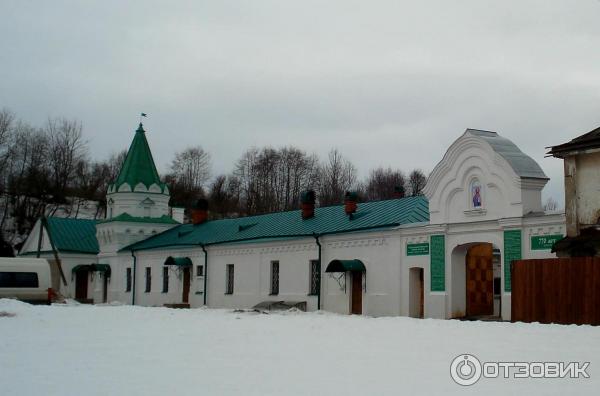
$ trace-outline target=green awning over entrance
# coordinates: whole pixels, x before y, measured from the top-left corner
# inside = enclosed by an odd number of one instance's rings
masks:
[[[362,261],[356,259],[353,260],[334,260],[329,263],[327,267],[325,272],[336,272],[357,271],[361,271],[365,272],[366,269]]]
[[[174,265],[182,267],[183,266],[192,266],[192,262],[190,258],[188,257],[175,257],[169,256],[166,260],[164,264],[165,265]]]
[[[105,274],[105,276],[110,277],[111,273],[111,269],[110,265],[106,264],[94,264],[89,267],[91,267],[90,269],[91,271],[100,272]]]
[[[84,265],[77,265],[73,267],[72,272],[87,271],[91,271],[91,265],[87,265],[88,264]]]

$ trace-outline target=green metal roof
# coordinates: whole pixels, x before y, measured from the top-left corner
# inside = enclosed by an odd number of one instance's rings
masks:
[[[173,265],[181,267],[186,266],[192,266],[193,263],[189,257],[174,257],[170,256],[165,260],[164,265]]]
[[[127,213],[123,213],[110,219],[103,220],[98,223],[119,222],[149,223],[172,224],[178,224],[180,223],[166,215],[159,217],[138,217],[132,216]]]
[[[366,269],[363,262],[357,259],[351,260],[334,260],[329,263],[327,267],[325,272],[336,272],[357,271],[366,271]]]
[[[343,206],[336,206],[317,208],[314,217],[304,220],[299,210],[232,219],[214,220],[199,225],[187,224],[181,225],[126,247],[121,250],[141,250],[182,246],[207,245],[248,241],[263,241],[271,239],[279,239],[351,232],[384,229],[401,225],[429,221],[428,201],[424,196],[360,203],[357,212],[351,217],[345,214]]]
[[[79,264],[81,265],[76,265],[72,268],[72,272],[74,273],[82,271],[90,271],[91,269],[91,265],[89,264]]]
[[[92,264],[90,267],[90,271],[99,272],[104,273],[106,277],[110,277],[111,275],[111,268],[109,264]]]
[[[157,184],[164,192],[164,185],[161,181],[154,162],[151,151],[148,144],[142,124],[140,123],[118,176],[115,182],[113,183],[117,190],[122,184],[127,183],[133,190],[137,184],[141,183],[148,188],[153,184]]]
[[[65,252],[91,254],[98,254],[99,250],[99,246],[96,236],[96,220],[50,217],[46,219],[47,221],[48,231],[57,250],[61,252]]]

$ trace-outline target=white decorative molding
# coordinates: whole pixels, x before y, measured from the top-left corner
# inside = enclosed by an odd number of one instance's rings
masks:
[[[372,238],[368,239],[362,239],[347,241],[340,241],[330,242],[326,243],[326,248],[335,249],[339,249],[357,247],[379,247],[384,246],[388,244],[386,238]]]
[[[405,242],[408,244],[426,243],[430,240],[429,239],[428,235],[420,235],[418,236],[411,236],[406,238]]]
[[[149,188],[148,190],[149,192],[160,193],[162,192],[161,188],[155,183],[153,183]]]
[[[485,209],[471,209],[469,210],[465,210],[463,213],[466,215],[464,216],[473,217],[480,216],[484,216],[487,214],[487,210]]]
[[[144,184],[140,182],[134,187],[133,191],[136,192],[147,192],[148,190],[146,186]]]
[[[132,192],[131,186],[128,183],[124,183],[118,188],[118,192]]]

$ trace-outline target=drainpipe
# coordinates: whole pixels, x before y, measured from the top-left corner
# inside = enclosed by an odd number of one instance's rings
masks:
[[[203,292],[204,296],[203,302],[204,300],[204,306],[208,305],[207,304],[207,285],[208,265],[208,260],[207,251],[205,247],[205,245],[201,245],[201,247],[204,253],[204,288]]]
[[[321,308],[321,266],[322,250],[322,246],[319,240],[320,235],[316,234],[312,234],[318,247],[318,277],[317,282],[318,286],[317,299],[317,307],[319,311]]]
[[[135,301],[136,283],[136,265],[137,259],[134,253],[134,250],[131,250],[131,254],[133,258],[133,262],[132,281],[132,305],[135,305]]]

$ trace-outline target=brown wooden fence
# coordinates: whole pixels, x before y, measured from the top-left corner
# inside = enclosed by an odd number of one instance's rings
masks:
[[[512,274],[511,279],[512,286],[511,315],[512,321],[568,324],[589,324],[600,325],[600,258],[588,257],[575,258],[538,259],[513,261],[511,270]]]

